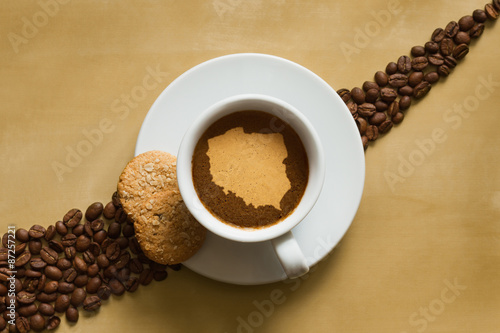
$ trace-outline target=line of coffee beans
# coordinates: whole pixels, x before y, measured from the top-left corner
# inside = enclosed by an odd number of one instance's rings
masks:
[[[344,88],[337,91],[340,96],[347,106],[358,126],[364,148],[366,150],[370,141],[374,141],[382,134],[389,132],[393,126],[401,123],[413,100],[422,99],[442,77],[447,77],[464,57],[468,54],[471,41],[480,37],[484,30],[486,21],[498,19],[500,8],[500,0],[495,0],[485,5],[484,9],[477,9],[470,15],[463,16],[458,22],[454,21],[449,22],[445,28],[437,28],[432,34],[431,39],[423,46],[415,46],[411,48],[411,56],[403,55],[398,58],[397,62],[390,62],[386,67],[385,71],[377,71],[374,76],[374,81],[365,81],[361,87],[356,87],[350,90]]]
[[[67,322],[77,322],[80,310],[95,312],[101,307],[102,301],[109,299],[111,295],[123,295],[125,291],[134,292],[141,285],[149,285],[153,280],[160,281],[167,278],[167,267],[177,271],[181,265],[161,265],[147,258],[142,251],[135,237],[133,223],[128,219],[121,206],[115,191],[110,202],[104,206],[101,202],[92,203],[84,213],[77,208],[67,211],[62,220],[46,228],[38,224],[34,225],[28,230],[20,228],[15,231],[15,274],[10,274],[13,270],[9,267],[7,246],[8,238],[6,233],[2,238],[3,246],[0,251],[0,326],[2,332],[21,332],[51,330],[56,329],[61,321],[59,314],[65,314]],[[15,326],[8,323],[11,319],[8,307],[12,301],[15,305]],[[10,275],[15,275],[15,296],[9,295]]]

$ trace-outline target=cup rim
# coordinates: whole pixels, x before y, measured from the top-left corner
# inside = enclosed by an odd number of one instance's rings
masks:
[[[203,111],[194,121],[185,133],[180,144],[176,164],[178,184],[181,195],[188,209],[195,218],[210,231],[224,238],[241,242],[259,242],[276,238],[288,232],[305,218],[318,199],[325,178],[325,159],[320,138],[309,120],[296,108],[284,101],[272,96],[260,94],[238,94],[223,99],[213,104]],[[198,140],[208,127],[223,116],[240,111],[232,110],[230,106],[251,101],[261,102],[279,107],[291,114],[293,118],[285,120],[293,127],[301,139],[306,149],[308,156],[310,172],[306,189],[297,207],[283,220],[269,226],[258,228],[248,228],[233,226],[219,220],[208,211],[199,198],[194,187],[192,176],[192,156]],[[314,164],[314,172],[311,172],[311,164]],[[299,134],[297,126],[302,127]]]

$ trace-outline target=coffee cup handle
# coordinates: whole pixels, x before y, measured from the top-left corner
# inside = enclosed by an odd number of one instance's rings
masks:
[[[288,278],[292,279],[297,278],[305,274],[309,271],[309,267],[305,258],[298,244],[291,231],[290,231],[281,236],[271,240],[273,246],[279,260]]]

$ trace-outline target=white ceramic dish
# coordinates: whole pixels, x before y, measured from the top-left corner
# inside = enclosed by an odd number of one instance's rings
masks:
[[[149,150],[157,149],[176,154],[184,134],[196,117],[205,109],[216,102],[233,95],[252,93],[274,96],[298,108],[314,126],[321,140],[325,151],[326,173],[322,192],[316,204],[306,218],[292,230],[294,235],[310,266],[314,265],[328,254],[341,239],[351,224],[360,203],[364,182],[365,168],[363,148],[357,128],[346,106],[333,89],[318,76],[300,65],[276,56],[249,53],[229,55],[213,59],[192,68],[173,81],[161,94],[151,108],[144,121],[139,134],[135,151],[136,155]],[[269,241],[254,243],[240,243],[209,233],[204,245],[197,254],[183,264],[187,267],[204,276],[223,282],[249,285],[276,282],[287,278]]]

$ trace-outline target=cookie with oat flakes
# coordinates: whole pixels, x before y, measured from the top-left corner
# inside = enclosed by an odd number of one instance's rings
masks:
[[[163,264],[175,264],[180,263],[188,259],[197,252],[202,245],[206,235],[206,229],[200,224],[194,218],[189,212],[183,201],[179,192],[171,191],[163,191],[150,196],[148,200],[144,201],[140,207],[140,213],[138,217],[134,222],[135,234],[138,241],[145,255],[153,261]]]
[[[133,158],[124,169],[119,178],[117,190],[120,201],[124,210],[132,220],[136,220],[139,214],[142,203],[154,194],[166,191],[171,191],[179,193],[176,174],[176,157],[166,152],[156,150],[143,153]]]

